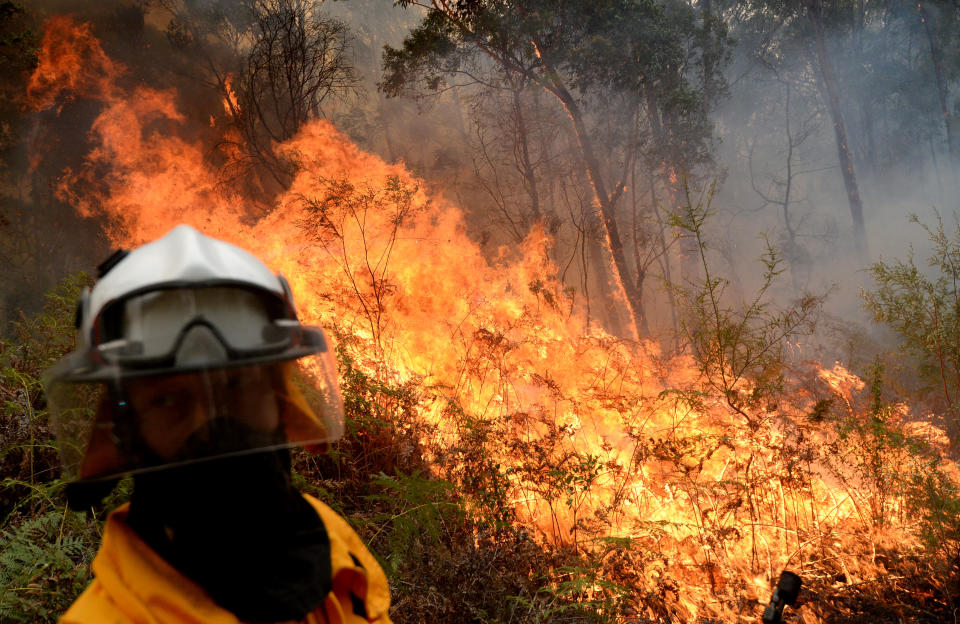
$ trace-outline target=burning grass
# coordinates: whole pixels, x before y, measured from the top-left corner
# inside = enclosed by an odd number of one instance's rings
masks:
[[[700,350],[693,355],[665,355],[654,342],[624,342],[589,324],[556,278],[547,235],[534,229],[523,245],[490,262],[466,234],[457,207],[428,192],[406,169],[363,152],[327,122],[313,122],[276,150],[296,173],[268,210],[223,184],[204,144],[191,142],[174,92],[119,85],[123,68],[107,58],[83,26],[60,19],[48,28],[41,58],[33,94],[39,106],[53,106],[65,97],[93,97],[103,105],[90,130],[93,149],[62,178],[57,192],[85,215],[99,219],[115,245],[136,246],[183,222],[249,249],[289,278],[305,322],[327,325],[336,334],[350,434],[328,457],[301,456],[297,467],[303,484],[349,516],[373,546],[394,584],[394,621],[497,622],[589,621],[755,621],[781,569],[795,570],[808,585],[797,616],[806,622],[835,621],[880,607],[910,621],[932,621],[953,609],[956,596],[958,476],[938,429],[904,404],[885,401],[881,368],[866,382],[842,367],[771,359],[760,374],[745,369],[733,386],[722,379],[731,364],[704,357],[716,346],[765,334],[717,333],[701,322]],[[93,78],[59,81],[57,72],[80,73],[71,44],[92,60]],[[35,392],[4,414],[8,420],[43,406]],[[6,345],[3,367],[16,372],[16,345]],[[20,439],[4,448],[5,457],[19,457]]]

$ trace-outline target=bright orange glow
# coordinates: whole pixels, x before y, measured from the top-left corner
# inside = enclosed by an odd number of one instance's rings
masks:
[[[108,99],[113,97],[116,88],[115,81],[120,71],[120,66],[107,57],[98,41],[92,34],[90,24],[77,24],[70,16],[57,16],[49,19],[45,24],[38,65],[28,83],[28,94],[33,105],[38,110],[47,109],[55,104],[59,96],[66,94],[72,97],[91,97]]]
[[[204,146],[182,138],[185,121],[172,92],[142,87],[126,91],[116,83],[124,68],[106,57],[87,26],[56,17],[48,22],[39,66],[29,85],[37,108],[53,107],[61,97],[97,97],[104,107],[90,129],[95,145],[82,167],[64,173],[57,192],[84,216],[103,218],[112,243],[129,248],[157,238],[180,222],[248,249],[290,280],[303,322],[333,326],[359,341],[352,353],[361,369],[400,383],[415,379],[429,396],[419,404],[419,417],[436,426],[435,442],[450,443],[464,434],[464,425],[449,408],[453,403],[485,423],[498,443],[516,511],[545,540],[586,549],[604,547],[597,537],[630,538],[646,589],[680,586],[666,597],[680,622],[711,616],[729,622],[767,598],[781,568],[802,569],[810,560],[838,560],[849,583],[878,573],[879,568],[867,554],[879,544],[909,544],[914,539],[901,525],[872,522],[867,485],[834,471],[829,446],[838,439],[808,416],[818,400],[828,398],[838,413],[857,415],[864,400],[864,382],[839,365],[827,370],[813,363],[790,378],[792,404],[772,407],[755,430],[717,398],[691,392],[701,386],[700,372],[689,357],[663,355],[655,343],[625,343],[590,325],[565,293],[549,255],[551,237],[535,228],[519,249],[506,249],[492,262],[467,235],[460,210],[400,166],[361,150],[327,121],[311,122],[277,151],[295,164],[292,183],[266,212],[238,190],[225,187]],[[822,442],[824,456],[794,457],[790,443],[799,435]],[[926,424],[922,434],[942,445],[943,431]],[[236,96],[228,85],[224,108],[236,107]],[[896,501],[882,511],[894,518],[901,508]]]
[[[232,85],[232,76],[227,75],[223,88],[224,94],[222,101],[223,102],[224,114],[228,117],[234,117],[238,112],[240,108],[237,96]]]

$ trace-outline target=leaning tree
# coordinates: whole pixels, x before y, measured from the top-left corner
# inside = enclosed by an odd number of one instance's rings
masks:
[[[563,108],[577,144],[576,158],[589,181],[610,259],[612,280],[623,293],[636,335],[645,334],[641,287],[635,269],[628,263],[618,208],[634,166],[647,136],[653,133],[662,164],[675,184],[696,166],[709,160],[710,134],[700,77],[691,75],[705,66],[697,61],[708,55],[708,83],[715,88],[716,68],[723,60],[725,37],[713,19],[705,23],[687,3],[651,0],[599,0],[588,3],[546,0],[434,0],[425,3],[399,0],[399,5],[418,5],[428,9],[420,25],[410,33],[400,48],[386,48],[384,56],[385,76],[381,86],[388,95],[401,95],[413,88],[444,89],[447,79],[462,72],[465,65],[479,57],[505,75],[521,78],[546,92]],[[613,139],[602,129],[608,119],[619,119],[623,129]]]

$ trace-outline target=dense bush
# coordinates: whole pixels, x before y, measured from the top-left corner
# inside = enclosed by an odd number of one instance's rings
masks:
[[[708,621],[715,613],[750,618],[769,594],[745,580],[760,575],[773,579],[782,566],[798,571],[806,582],[805,609],[827,622],[889,612],[909,621],[933,622],[956,607],[960,542],[958,471],[941,430],[890,390],[882,365],[862,372],[866,381],[844,369],[787,361],[781,342],[790,331],[809,327],[817,300],[806,298],[793,310],[777,311],[763,297],[779,270],[774,251],[767,255],[767,286],[742,308],[728,302],[703,253],[704,280],[680,290],[689,355],[664,356],[661,366],[696,373],[651,392],[585,386],[580,414],[599,405],[621,416],[628,446],[623,464],[571,444],[572,430],[544,413],[476,414],[453,396],[415,376],[400,377],[356,336],[334,330],[347,425],[345,437],[324,454],[295,453],[295,482],[342,513],[370,546],[390,578],[396,622],[500,623],[651,621]],[[0,444],[0,622],[53,622],[90,580],[89,565],[97,549],[104,512],[127,498],[129,482],[87,515],[67,511],[39,379],[40,372],[73,346],[73,303],[87,276],[64,280],[35,318],[21,318],[0,350],[0,390],[4,404]],[[624,375],[633,374],[629,350],[616,340],[585,343]],[[505,339],[492,328],[475,333],[481,364],[502,357]],[[642,500],[646,510],[683,500],[689,514],[652,519],[636,511]],[[702,250],[705,207],[693,206],[687,228]],[[539,518],[523,517],[518,500],[541,503]],[[649,430],[637,424],[659,418],[670,427]],[[602,500],[595,491],[614,487],[613,495]]]
[[[937,397],[932,406],[944,420],[955,444],[960,438],[960,289],[960,221],[956,221],[952,229],[946,227],[938,214],[934,227],[921,223],[915,215],[910,219],[926,231],[931,244],[931,255],[925,260],[926,268],[918,266],[912,250],[905,260],[896,260],[890,263],[880,261],[871,265],[870,272],[876,284],[875,288],[862,292],[866,307],[873,315],[876,321],[889,327],[902,338],[902,351],[913,357],[921,377],[926,383],[925,389],[931,397]]]
[[[84,589],[91,578],[89,567],[99,542],[99,535],[95,530],[95,524],[86,522],[83,517],[72,512],[51,510],[18,523],[8,523],[10,528],[0,533],[0,620],[7,622],[36,622],[55,621]]]
[[[82,287],[90,282],[89,276],[82,274],[65,279],[47,296],[44,308],[34,317],[23,317],[12,326],[10,337],[0,342],[0,394],[3,406],[0,427],[0,585],[0,622],[53,622],[79,594],[90,580],[89,565],[99,544],[100,514],[88,516],[68,511],[65,502],[58,458],[54,447],[40,380],[42,371],[73,348],[75,307]]]
[[[578,611],[576,587],[585,573],[577,556],[549,551],[512,522],[503,488],[497,489],[497,468],[481,450],[468,465],[447,463],[448,473],[463,482],[463,469],[474,469],[466,493],[429,469],[420,442],[428,431],[415,415],[423,391],[414,384],[395,385],[360,371],[351,352],[352,338],[340,335],[338,353],[348,435],[324,455],[297,452],[294,477],[297,484],[342,512],[368,541],[391,579],[398,622],[432,619],[448,622],[541,622],[552,613]],[[45,308],[34,317],[24,317],[12,327],[12,338],[2,343],[0,353],[4,404],[0,443],[0,622],[54,622],[91,581],[90,565],[98,547],[105,513],[128,499],[130,482],[125,480],[101,507],[83,515],[66,509],[60,470],[40,384],[40,373],[73,347],[75,303],[90,277],[81,274],[67,279],[48,295]],[[556,591],[544,591],[553,570],[564,580]]]

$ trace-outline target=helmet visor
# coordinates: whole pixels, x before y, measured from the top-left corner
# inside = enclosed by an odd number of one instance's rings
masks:
[[[234,285],[176,288],[145,291],[107,305],[93,327],[97,356],[100,361],[138,368],[167,368],[204,359],[237,360],[263,354],[281,352],[296,341],[298,322],[284,318],[284,311],[277,308],[281,300],[255,289],[241,288]],[[184,342],[196,328],[210,335],[207,344],[184,349]]]
[[[332,442],[343,434],[343,414],[334,361],[328,348],[297,359],[267,360],[189,369],[135,372],[116,364],[98,367],[93,373],[77,369],[80,356],[70,355],[49,371],[45,380],[50,413],[66,475],[72,479],[102,479],[226,456],[237,455],[296,445],[317,445]],[[322,332],[317,328],[302,328],[311,333]]]

